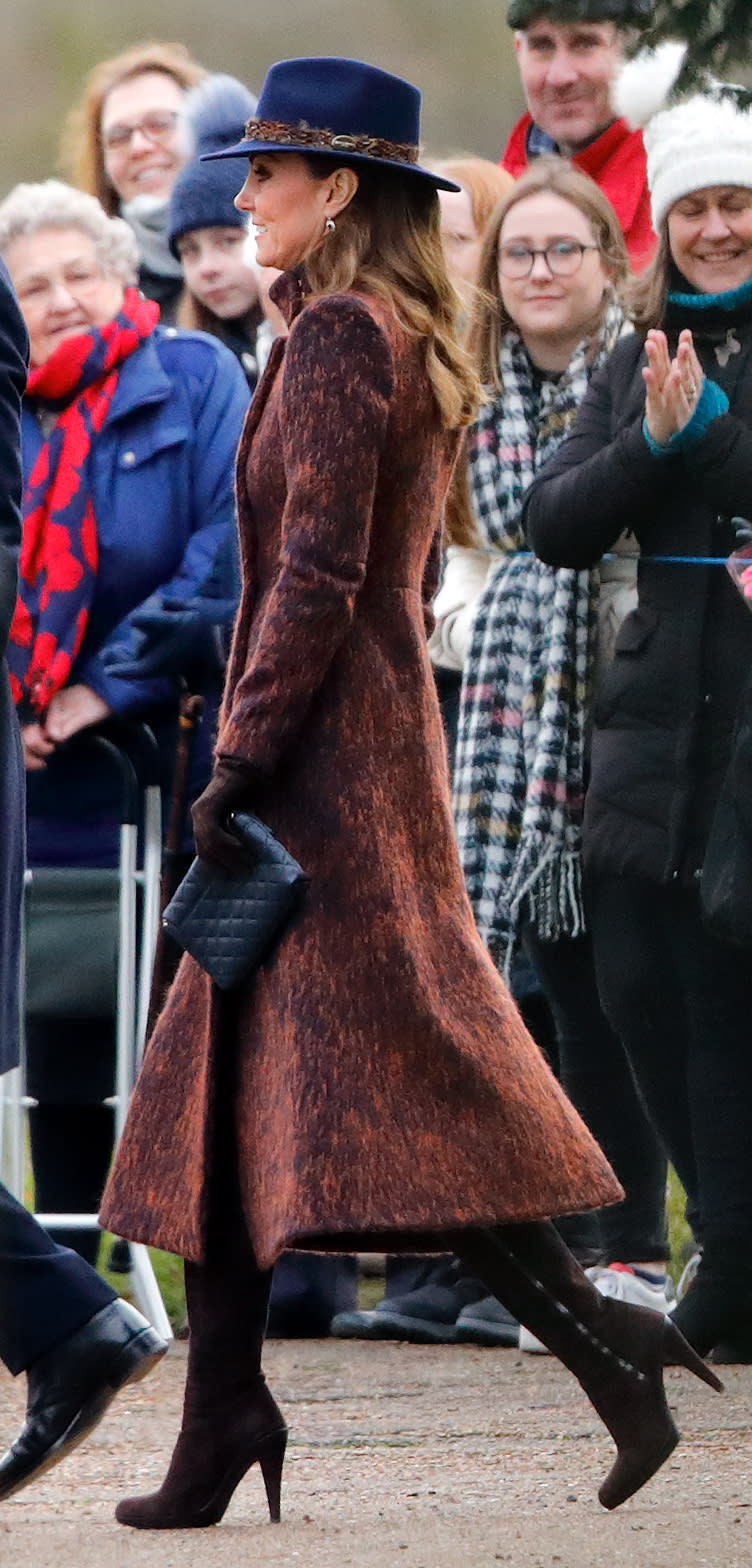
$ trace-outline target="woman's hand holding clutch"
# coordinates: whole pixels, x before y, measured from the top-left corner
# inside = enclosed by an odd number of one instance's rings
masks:
[[[240,862],[248,858],[238,838],[229,828],[229,817],[234,810],[249,809],[251,789],[249,773],[242,765],[219,759],[216,763],[210,782],[192,808],[192,819],[196,853],[201,860],[220,865],[229,870],[236,870]]]

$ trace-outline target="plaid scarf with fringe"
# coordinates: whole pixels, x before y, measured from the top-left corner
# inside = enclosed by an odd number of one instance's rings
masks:
[[[478,602],[464,674],[454,775],[454,812],[464,876],[480,933],[498,968],[509,968],[521,917],[529,917],[542,940],[579,935],[584,929],[581,848],[586,713],[597,634],[598,572],[550,568],[530,555],[520,524],[521,506],[531,482],[569,433],[593,373],[610,354],[624,325],[621,310],[614,304],[608,309],[593,350],[592,338],[580,344],[561,378],[537,383],[528,355],[516,332],[504,336],[500,357],[502,391],[483,406],[467,446],[474,509],[482,543],[500,557]]]

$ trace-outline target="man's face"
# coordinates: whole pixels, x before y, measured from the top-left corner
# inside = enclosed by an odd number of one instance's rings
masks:
[[[517,34],[516,43],[520,73],[529,111],[537,125],[558,144],[564,153],[576,151],[604,130],[615,117],[610,102],[610,88],[622,54],[620,35],[613,23],[601,22],[566,24],[540,19]]]

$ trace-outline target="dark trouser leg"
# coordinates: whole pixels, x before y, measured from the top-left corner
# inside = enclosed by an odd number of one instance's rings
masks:
[[[676,1170],[692,1208],[695,1224],[699,1218],[698,1178],[689,1095],[690,1005],[674,960],[671,930],[675,911],[670,892],[645,882],[626,878],[599,878],[591,884],[589,905],[597,984],[604,1013],[623,1045],[651,1123]]]
[[[58,1246],[4,1187],[0,1184],[0,1357],[13,1375],[27,1370],[37,1359],[69,1337],[100,1310],[116,1299],[113,1291],[76,1253]]]
[[[39,1102],[29,1118],[36,1209],[40,1212],[97,1213],[112,1154],[114,1137],[114,1113],[103,1102],[114,1090],[114,1026],[111,1019],[81,1018],[27,1018],[27,1082],[29,1094]],[[101,1233],[97,1230],[51,1227],[54,1236],[80,1253],[92,1266],[96,1263]]]
[[[331,1320],[337,1313],[355,1311],[357,1291],[357,1259],[350,1256],[323,1256],[298,1252],[289,1252],[282,1255],[274,1269],[273,1274],[268,1333],[272,1337],[323,1337],[328,1335]]]
[[[617,1460],[598,1494],[605,1507],[614,1508],[639,1489],[666,1460],[679,1438],[666,1403],[662,1382],[663,1359],[677,1359],[717,1389],[721,1385],[685,1343],[671,1321],[656,1312],[603,1296],[592,1286],[551,1223],[541,1222],[454,1233],[455,1248],[504,1305],[572,1371],[611,1433],[618,1448]]]
[[[690,1026],[687,1060],[687,1091],[698,1184],[703,1254],[693,1285],[676,1310],[679,1327],[702,1354],[722,1340],[748,1331],[752,1318],[752,1142],[748,1125],[752,1106],[752,1051],[750,1047],[750,1019],[752,1015],[752,969],[748,955],[716,941],[703,924],[695,891],[690,890],[676,897],[670,928],[674,965],[688,1003]]]
[[[597,1214],[601,1247],[606,1261],[664,1261],[669,1255],[666,1213],[666,1158],[641,1101],[624,1048],[606,1020],[598,996],[590,936],[545,943],[528,927],[523,938],[537,969],[554,1018],[559,1054],[559,1077],[563,1087],[608,1158],[626,1192],[626,1202]]]

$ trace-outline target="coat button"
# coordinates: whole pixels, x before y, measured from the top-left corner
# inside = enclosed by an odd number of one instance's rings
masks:
[[[713,694],[708,692],[703,695],[702,701],[704,705],[708,706],[712,704],[713,700]]]
[[[134,451],[128,450],[123,454],[122,461],[123,465],[128,466],[132,466],[136,460],[136,455]]]
[[[164,329],[164,335],[167,337],[173,338],[177,337],[178,333],[178,329],[174,326],[170,326]]]

